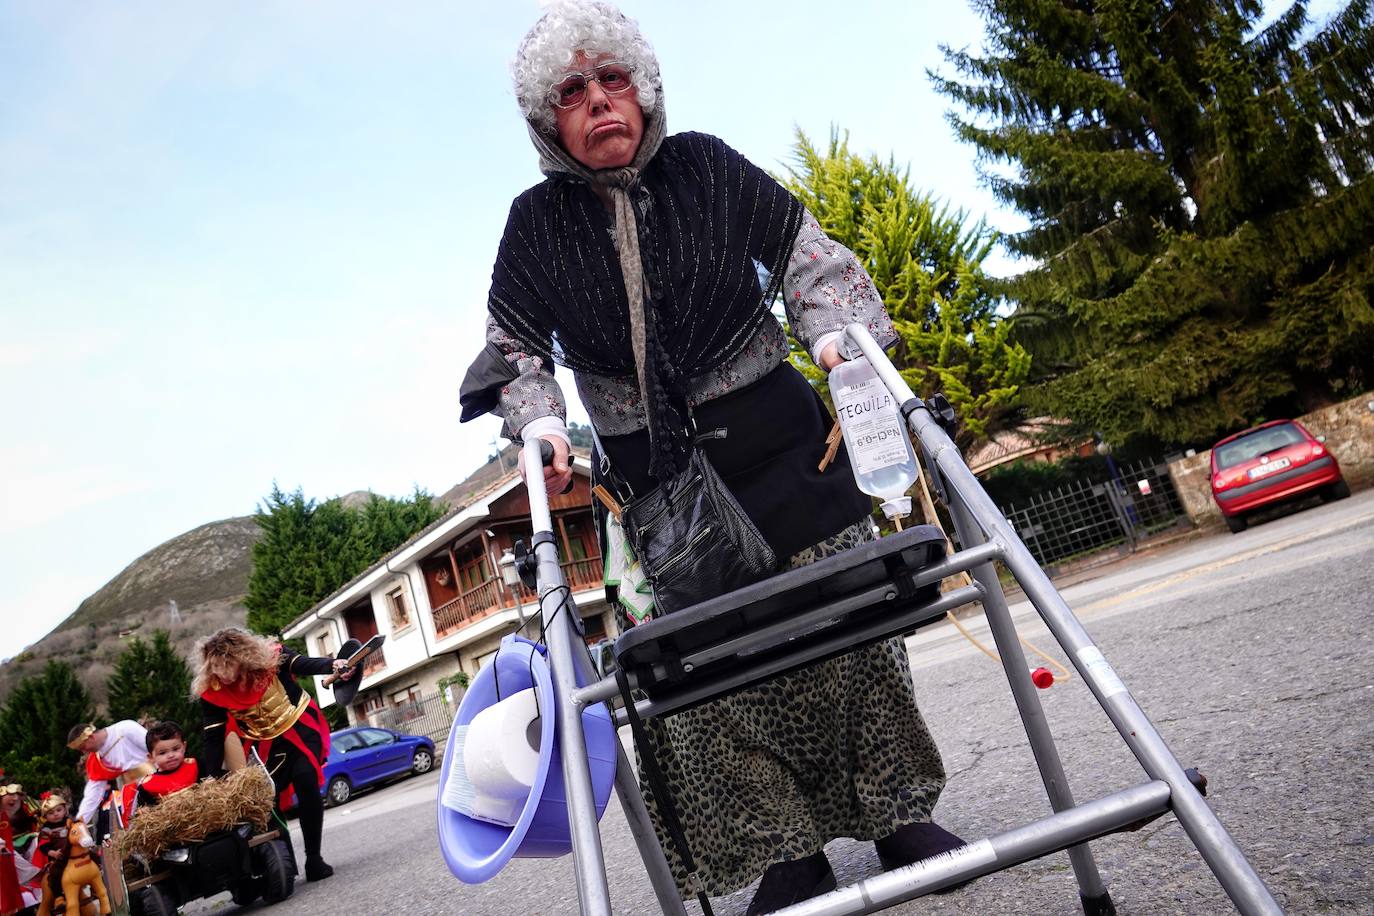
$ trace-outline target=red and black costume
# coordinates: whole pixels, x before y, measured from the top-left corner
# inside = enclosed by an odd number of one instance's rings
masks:
[[[199,770],[197,762],[194,758],[185,758],[174,771],[157,771],[139,780],[136,790],[136,804],[135,808],[156,805],[161,798],[187,788],[196,783],[199,778]]]
[[[294,680],[298,676],[331,674],[335,659],[306,657],[280,647],[276,672],[266,672],[249,687],[217,685],[201,694],[201,707],[206,731],[201,770],[205,776],[218,776],[224,762],[224,737],[230,733],[240,735],[246,753],[255,750],[268,769],[279,795],[289,787],[295,791],[306,854],[307,877],[314,862],[320,862],[323,806],[320,790],[324,783],[323,764],[329,753],[329,728],[318,705]]]
[[[28,798],[22,797],[17,811],[11,816],[0,810],[0,914],[13,914],[25,909],[31,904],[25,898],[25,892],[41,893],[37,885],[36,870],[30,859],[35,847],[38,825],[38,810]]]

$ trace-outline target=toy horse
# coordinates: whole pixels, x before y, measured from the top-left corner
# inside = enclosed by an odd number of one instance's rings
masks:
[[[61,875],[62,898],[67,914],[80,913],[85,916],[87,905],[99,901],[99,913],[108,916],[112,910],[100,869],[92,859],[91,849],[95,844],[84,822],[78,819],[69,821],[67,836],[68,841],[67,854]],[[39,912],[51,912],[54,902],[47,893]],[[82,901],[82,891],[88,887],[94,900]]]

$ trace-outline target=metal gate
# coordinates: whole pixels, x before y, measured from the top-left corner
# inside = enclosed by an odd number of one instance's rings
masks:
[[[382,709],[368,716],[372,724],[408,734],[422,735],[437,741],[446,740],[457,707],[456,703],[446,703],[443,697],[437,694]]]
[[[1190,525],[1165,463],[1145,463],[1116,468],[1116,477],[1105,481],[1083,480],[1045,492],[1022,504],[1010,504],[999,507],[1042,567],[1065,563],[1112,547],[1121,553],[1131,552],[1143,541],[1160,532]]]

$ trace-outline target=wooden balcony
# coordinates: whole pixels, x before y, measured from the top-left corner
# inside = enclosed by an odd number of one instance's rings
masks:
[[[437,639],[445,638],[458,630],[499,610],[517,607],[509,590],[501,586],[496,579],[490,579],[432,610]],[[561,568],[571,589],[577,591],[602,587],[602,558],[597,556],[562,563]],[[537,596],[521,586],[522,603],[527,611],[532,610]]]
[[[591,588],[600,588],[603,583],[603,565],[601,556],[596,556],[581,560],[566,561],[560,564],[565,578],[573,592]]]

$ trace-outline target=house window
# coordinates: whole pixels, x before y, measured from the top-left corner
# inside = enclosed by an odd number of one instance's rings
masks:
[[[337,647],[334,645],[333,634],[330,629],[326,629],[319,632],[316,636],[316,643],[319,656],[326,657],[335,655]]]
[[[404,690],[392,693],[391,698],[392,705],[397,706],[401,706],[409,704],[417,704],[420,699],[420,693],[418,684],[413,684]]]
[[[567,538],[568,560],[579,561],[587,559],[589,555],[587,542],[590,538],[587,529],[588,527],[583,519],[574,517],[567,517],[564,521],[564,528]]]
[[[479,586],[491,578],[491,570],[480,540],[475,540],[454,550],[459,579],[459,591],[465,593]]]
[[[585,639],[589,644],[605,638],[606,634],[606,628],[604,616],[600,613],[582,618]]]
[[[387,602],[392,630],[397,631],[409,626],[411,621],[411,612],[410,603],[407,595],[404,586],[399,586],[393,590],[387,593]]]
[[[368,715],[379,711],[385,707],[385,701],[382,695],[378,693],[367,696],[364,705],[364,713]]]
[[[479,671],[494,659],[497,655],[499,650],[494,650],[480,656],[475,660]]]

